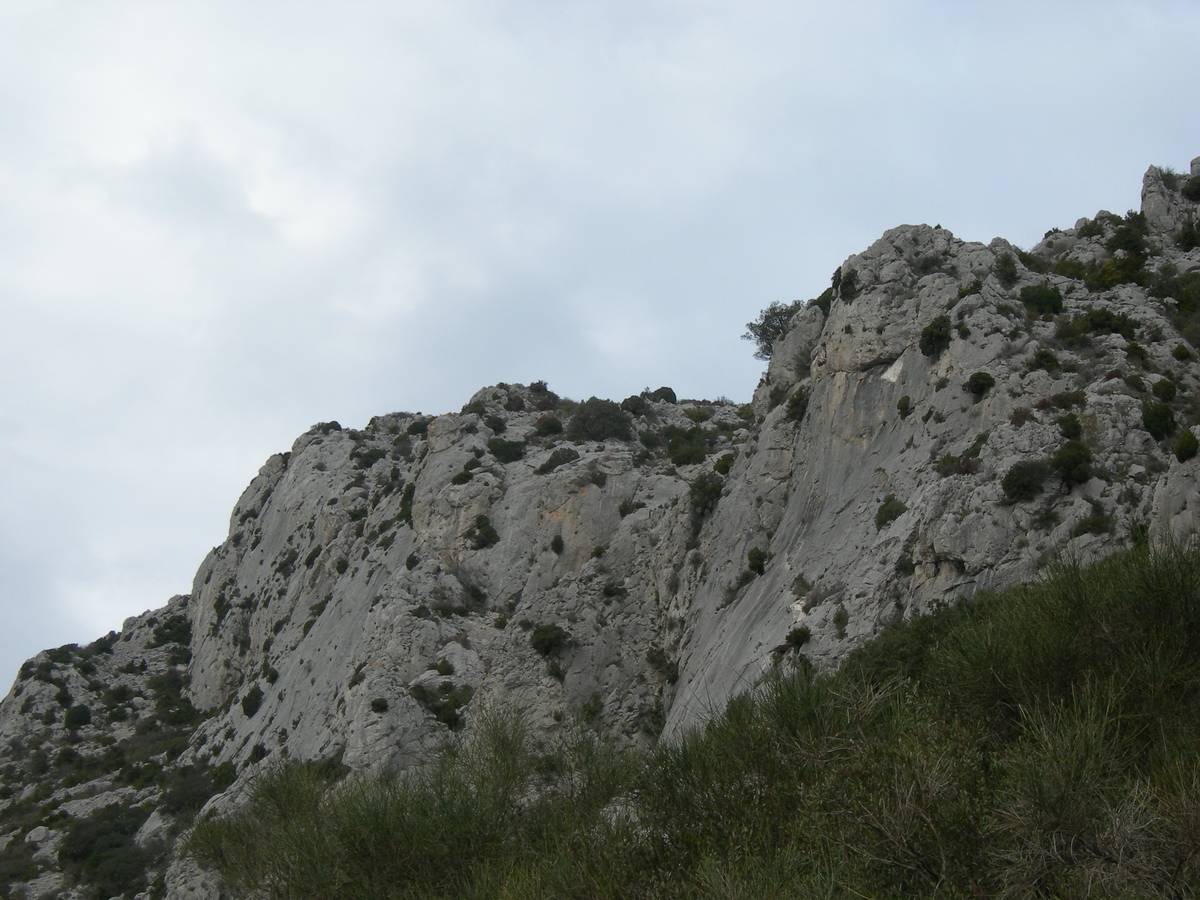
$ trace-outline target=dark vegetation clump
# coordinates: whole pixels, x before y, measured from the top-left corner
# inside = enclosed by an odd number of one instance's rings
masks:
[[[995,384],[994,377],[989,373],[980,371],[972,374],[964,385],[964,389],[973,395],[978,403]]]
[[[566,647],[569,639],[568,633],[560,626],[556,624],[542,624],[534,627],[530,636],[530,644],[536,652],[545,657],[556,654]]]
[[[245,807],[197,824],[187,852],[219,872],[233,896],[360,897],[831,897],[1188,897],[1200,895],[1200,768],[1193,737],[1200,732],[1200,549],[1138,547],[1093,566],[1054,562],[1036,582],[898,623],[851,653],[836,673],[818,674],[797,653],[811,638],[804,625],[778,637],[775,673],[695,730],[646,751],[616,751],[586,733],[548,750],[511,710],[481,716],[476,730],[414,773],[365,776],[337,783],[308,764],[285,760],[256,781]],[[139,816],[112,808],[111,816],[133,816],[117,830],[125,847]],[[75,848],[75,860],[100,859]]]
[[[610,439],[627,440],[631,439],[630,417],[616,402],[593,397],[579,404],[571,418],[567,428],[567,437],[576,442],[587,441],[602,441]]]
[[[1034,315],[1045,315],[1061,313],[1063,306],[1063,298],[1058,288],[1045,283],[1038,285],[1025,286],[1020,292],[1019,298],[1029,312]]]
[[[919,348],[925,356],[936,359],[951,345],[951,323],[949,317],[941,315],[932,320],[922,331],[919,340]]]
[[[746,324],[746,330],[741,339],[753,341],[756,347],[754,357],[761,360],[770,360],[773,344],[785,335],[791,319],[804,305],[803,300],[790,303],[774,302],[761,311],[757,319]]]
[[[1042,492],[1044,483],[1051,473],[1050,465],[1040,460],[1024,460],[1014,464],[1002,478],[1001,486],[1006,500],[1010,503],[1017,503],[1032,500]]]

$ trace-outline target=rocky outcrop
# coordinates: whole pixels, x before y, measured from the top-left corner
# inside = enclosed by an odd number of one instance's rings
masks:
[[[0,880],[32,896],[107,877],[85,858],[89,824],[105,814],[149,877],[127,889],[215,897],[220,888],[171,850],[197,807],[234,804],[254,774],[284,758],[320,760],[352,770],[413,766],[493,703],[519,708],[546,743],[568,726],[592,728],[628,745],[680,734],[777,665],[830,666],[889,621],[1032,576],[1056,552],[1100,556],[1152,529],[1182,535],[1195,529],[1200,500],[1195,459],[1175,443],[1200,410],[1191,316],[1200,306],[1200,254],[1184,233],[1197,208],[1182,178],[1152,167],[1144,180],[1142,214],[1086,218],[1024,252],[999,239],[985,246],[924,225],[897,227],[840,266],[829,294],[795,313],[750,404],[678,400],[668,388],[629,398],[621,405],[564,401],[542,384],[486,387],[457,414],[386,414],[359,431],[325,422],[267,461],[234,507],[227,539],[203,560],[191,592],[91,646],[45,652],[29,662],[0,710],[7,763],[0,771]]]

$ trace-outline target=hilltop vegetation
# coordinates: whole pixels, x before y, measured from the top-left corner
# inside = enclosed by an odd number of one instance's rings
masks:
[[[835,675],[815,675],[787,645],[779,647],[777,670],[699,731],[643,754],[612,751],[585,729],[558,748],[536,747],[515,717],[499,714],[420,773],[337,780],[330,769],[288,762],[257,779],[250,802],[239,813],[200,822],[189,852],[218,869],[238,896],[303,897],[982,897],[1190,897],[1200,891],[1200,679],[1200,550],[1194,547],[1134,548],[1096,565],[1056,562],[1041,580],[891,627],[853,653]]]

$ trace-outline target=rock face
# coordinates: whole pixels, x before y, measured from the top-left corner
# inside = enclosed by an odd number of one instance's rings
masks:
[[[0,709],[0,881],[13,896],[59,895],[71,884],[184,897],[218,897],[220,886],[176,852],[180,834],[197,808],[234,805],[255,773],[284,758],[321,759],[356,771],[417,764],[491,703],[520,708],[545,741],[578,724],[632,745],[680,734],[774,667],[806,660],[826,668],[886,623],[983,590],[1029,578],[1055,552],[1100,556],[1146,532],[1188,534],[1198,525],[1200,482],[1181,433],[1196,422],[1200,385],[1191,342],[1200,338],[1200,252],[1188,231],[1200,209],[1184,177],[1152,168],[1143,181],[1143,213],[1085,219],[1024,253],[999,238],[985,247],[929,226],[901,226],[840,265],[830,294],[795,313],[751,404],[677,400],[668,388],[615,403],[563,401],[541,384],[486,387],[456,415],[380,415],[361,430],[319,424],[265,464],[233,508],[228,538],[201,563],[191,591],[87,647],[46,651],[29,661]],[[95,824],[128,837],[120,853],[140,864],[144,882],[110,883],[87,842]]]

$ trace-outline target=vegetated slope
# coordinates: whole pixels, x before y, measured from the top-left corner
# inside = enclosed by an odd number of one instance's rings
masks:
[[[836,675],[818,675],[806,664],[778,672],[699,731],[646,753],[614,751],[584,729],[547,754],[537,752],[518,715],[497,707],[483,728],[420,774],[361,777],[335,784],[312,764],[288,763],[261,778],[243,810],[197,826],[190,851],[220,870],[239,895],[286,897],[927,897],[1193,897],[1200,891],[1200,556],[1196,544],[1150,551],[1145,545],[1088,568],[1064,561],[1033,584],[981,597],[890,628],[854,652]]]
[[[485,387],[457,413],[379,415],[360,430],[324,422],[269,459],[234,507],[227,539],[204,558],[190,592],[88,647],[62,647],[29,660],[0,709],[0,886],[17,895],[162,889],[172,896],[218,896],[217,882],[174,852],[194,810],[236,808],[253,779],[282,760],[323,760],[328,772],[403,769],[427,761],[449,736],[478,729],[485,709],[503,703],[522,710],[532,740],[546,752],[581,722],[623,748],[644,749],[696,727],[781,665],[809,664],[825,672],[886,625],[978,592],[1028,580],[1058,550],[1099,559],[1146,533],[1186,535],[1200,525],[1195,434],[1200,408],[1200,256],[1195,233],[1199,182],[1152,167],[1143,180],[1142,212],[1083,219],[1025,252],[998,238],[987,245],[961,241],[941,227],[902,226],[842,263],[824,294],[751,323],[770,365],[751,404],[679,400],[669,387],[612,401],[561,399],[542,382]]]

